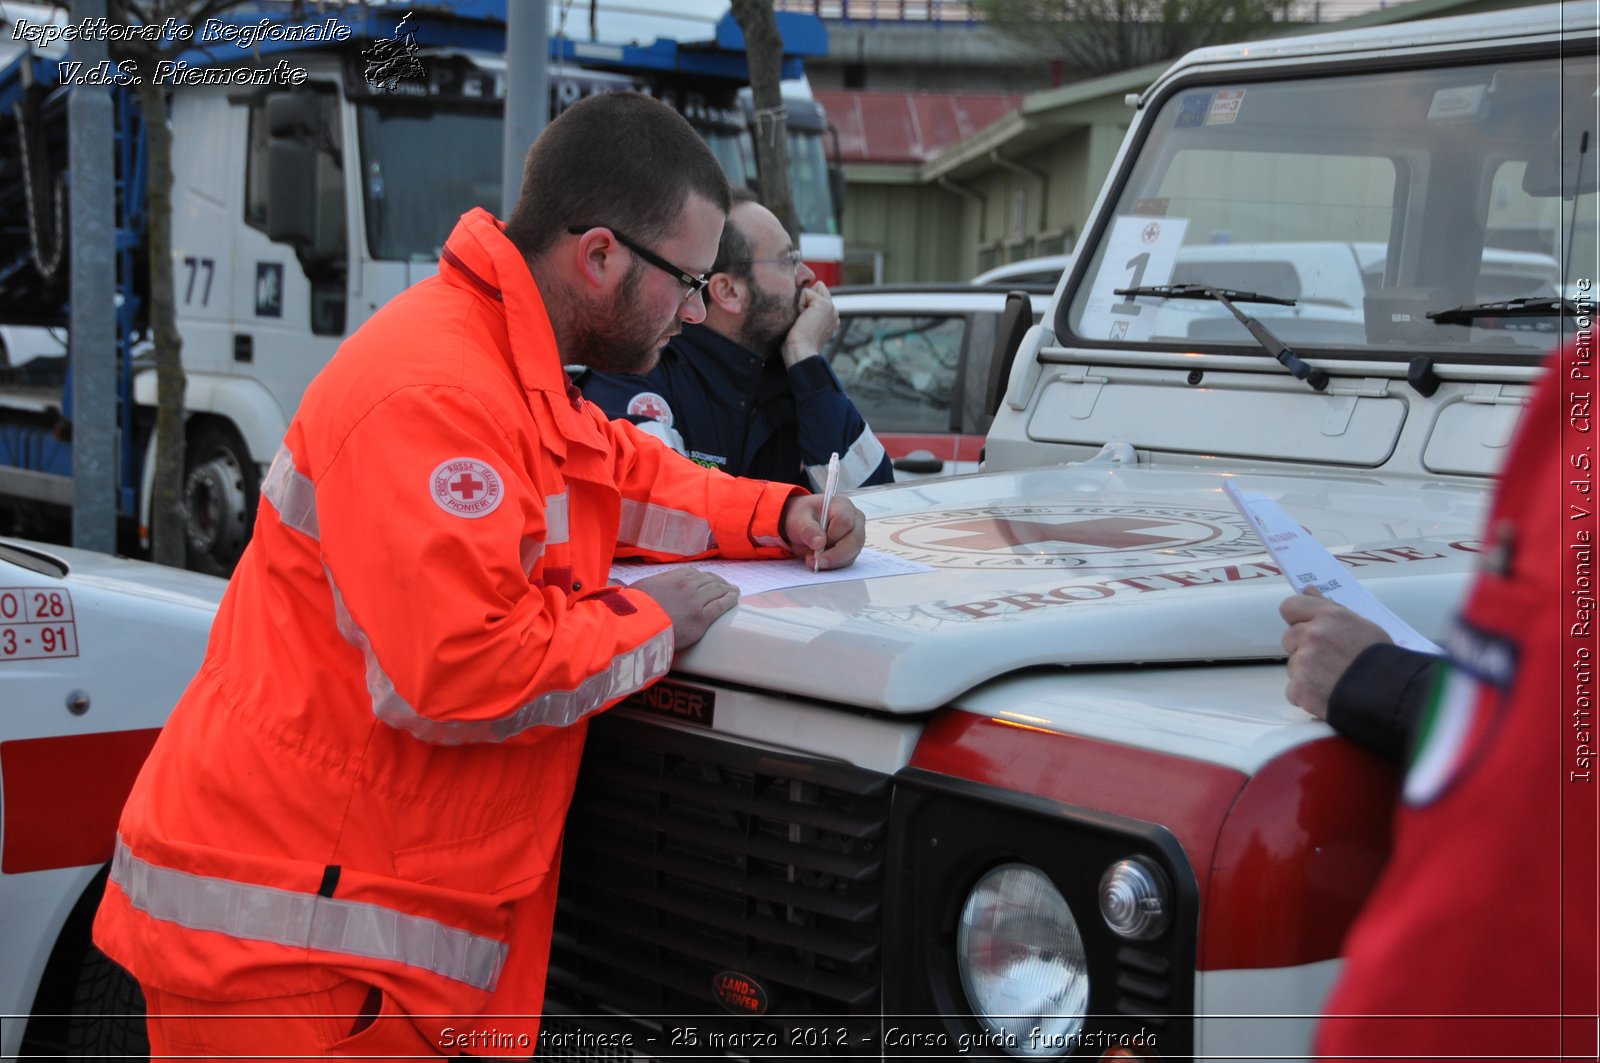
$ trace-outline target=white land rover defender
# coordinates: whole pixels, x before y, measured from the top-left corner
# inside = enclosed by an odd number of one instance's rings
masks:
[[[1587,325],[1597,275],[1596,6],[1573,4],[1205,49],[1179,61],[1137,100],[1122,154],[1039,325],[1026,310],[997,370],[985,472],[857,492],[871,547],[931,566],[930,572],[753,593],[677,661],[672,677],[595,722],[567,840],[545,1036],[568,1049],[689,1057],[1302,1057],[1339,962],[1341,940],[1384,862],[1398,771],[1287,703],[1277,606],[1290,587],[1222,489],[1226,482],[1268,496],[1328,547],[1379,599],[1428,637],[1441,636],[1472,572],[1492,482],[1545,355]]]

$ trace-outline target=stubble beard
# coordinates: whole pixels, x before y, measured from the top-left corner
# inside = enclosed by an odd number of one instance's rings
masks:
[[[760,288],[751,279],[749,308],[746,312],[744,333],[741,339],[743,345],[768,357],[778,356],[783,344],[799,315],[802,289],[795,289],[793,299],[789,300]]]
[[[652,370],[659,359],[660,349],[657,343],[665,328],[653,320],[639,304],[638,291],[644,265],[635,261],[626,273],[618,290],[618,299],[610,303],[597,302],[586,307],[574,327],[569,350],[563,353],[563,361],[569,364],[582,364],[603,372],[626,374],[641,374]]]

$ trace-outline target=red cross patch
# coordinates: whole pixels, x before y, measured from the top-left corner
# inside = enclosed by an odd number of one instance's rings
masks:
[[[658,421],[670,429],[674,421],[673,412],[664,397],[654,392],[641,392],[631,398],[627,408],[627,415],[634,417],[643,417]]]
[[[430,487],[435,502],[446,511],[465,518],[476,519],[492,513],[503,499],[503,482],[494,468],[483,462],[464,457],[451,459],[438,465],[430,477]]]

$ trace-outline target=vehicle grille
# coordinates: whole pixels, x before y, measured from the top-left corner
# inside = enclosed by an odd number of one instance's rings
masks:
[[[751,747],[609,713],[593,723],[568,825],[545,1011],[560,1028],[631,1029],[638,1056],[672,1059],[728,1054],[757,1060],[855,1054],[876,1041],[879,1008],[883,857],[891,790],[888,777],[837,763]],[[718,982],[740,986],[745,1008],[766,1007],[757,1015],[719,1000]],[[563,1054],[559,1058],[616,1058],[615,1054]]]

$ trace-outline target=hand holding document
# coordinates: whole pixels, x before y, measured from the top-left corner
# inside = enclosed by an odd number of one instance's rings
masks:
[[[1314,586],[1325,596],[1380,626],[1396,644],[1409,649],[1438,654],[1444,652],[1379,601],[1319,542],[1290,517],[1280,506],[1262,494],[1238,490],[1232,481],[1224,481],[1224,492],[1249,522],[1294,590],[1298,593],[1308,586]]]

